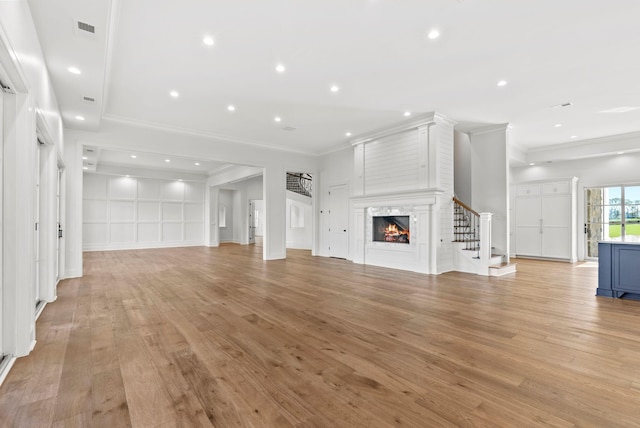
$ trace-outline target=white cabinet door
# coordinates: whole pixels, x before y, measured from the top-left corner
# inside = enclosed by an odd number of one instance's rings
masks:
[[[520,255],[541,256],[541,227],[540,223],[541,215],[541,206],[539,197],[520,197],[516,199],[516,254]]]
[[[569,227],[543,227],[542,252],[542,256],[552,258],[571,259],[571,231]]]
[[[544,196],[541,201],[542,207],[542,255],[546,257],[567,259],[571,258],[571,195],[554,195],[552,196]]]

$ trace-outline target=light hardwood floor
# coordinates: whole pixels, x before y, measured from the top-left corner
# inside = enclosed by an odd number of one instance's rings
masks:
[[[0,389],[0,416],[3,426],[156,427],[191,426],[242,427],[342,427],[551,426],[640,427],[640,302],[595,297],[597,268],[586,265],[520,260],[517,274],[494,279],[459,273],[430,276],[353,264],[348,261],[310,256],[308,252],[289,250],[287,260],[263,262],[260,247],[228,245],[218,248],[188,248],[86,253],[84,278],[63,281],[58,287],[59,299],[46,307],[37,324],[37,346],[30,356],[19,359]]]

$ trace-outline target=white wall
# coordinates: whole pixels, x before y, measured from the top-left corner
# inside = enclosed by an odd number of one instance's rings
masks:
[[[329,231],[329,213],[330,205],[329,190],[332,186],[343,185],[347,185],[348,193],[351,194],[351,189],[350,185],[353,173],[354,157],[353,149],[350,145],[341,150],[329,153],[321,157],[320,162],[320,171],[314,178],[315,197],[317,198],[316,211],[316,218],[318,218],[317,237],[317,255],[328,257],[330,240]],[[350,221],[350,215],[345,223],[349,224],[348,233],[353,233]],[[350,248],[348,260],[353,260],[353,256]]]
[[[86,173],[84,177],[83,198],[83,247],[84,251],[187,246],[204,244],[204,183],[150,178],[138,178],[122,176]]]
[[[508,130],[506,125],[487,130],[481,130],[471,134],[471,155],[472,163],[471,167],[473,209],[478,212],[488,212],[493,214],[492,221],[492,244],[499,250],[508,254],[510,247],[509,232],[510,228],[509,219],[509,187]]]
[[[469,206],[473,208],[471,166],[471,141],[469,135],[455,130],[454,135],[454,191],[457,198]]]
[[[578,260],[584,260],[584,188],[625,184],[640,184],[640,152],[627,154],[549,163],[544,163],[539,165],[511,168],[512,182],[516,184],[531,181],[575,177],[579,178],[578,185],[577,203],[578,209],[577,216],[578,256]]]
[[[235,231],[234,226],[236,222],[236,214],[234,201],[237,190],[220,189],[219,193],[218,208],[219,235],[220,243],[226,243],[231,242],[240,243],[240,237],[234,233]]]
[[[218,207],[225,205],[227,226],[225,227],[220,227],[220,242],[232,242],[244,245],[248,244],[249,237],[248,232],[249,200],[263,199],[263,181],[262,176],[252,177],[232,183],[214,187],[219,189]]]
[[[254,200],[257,219],[255,226],[256,227],[255,231],[255,235],[262,237],[264,233],[264,205],[263,200]]]
[[[81,277],[83,272],[83,247],[82,243],[83,237],[82,231],[83,227],[83,180],[82,157],[83,149],[81,144],[74,140],[70,140],[65,145],[65,154],[64,158],[65,168],[65,191],[66,195],[65,224],[65,259],[66,268],[65,275],[68,278],[72,278]]]
[[[287,205],[286,213],[287,239],[287,248],[303,249],[312,250],[313,225],[312,216],[312,207],[311,198],[289,191],[287,191],[287,197],[286,201]]]
[[[0,5],[0,77],[16,94],[3,94],[2,118],[2,267],[2,306],[0,312],[2,319],[2,351],[13,356],[23,356],[28,354],[35,344],[35,290],[36,268],[35,263],[36,177],[42,166],[41,187],[41,202],[44,202],[40,216],[46,223],[46,233],[52,232],[53,221],[56,217],[55,185],[51,182],[63,149],[62,120],[30,12],[27,1],[2,1]],[[55,300],[55,239],[46,236],[41,247],[41,257],[44,261],[41,280],[42,287],[40,295],[48,301]],[[40,130],[49,145],[41,166],[37,162],[36,129]]]
[[[112,119],[102,119],[100,133],[74,130],[68,130],[68,137],[84,144],[113,149],[146,152],[159,152],[170,155],[214,160],[262,168],[264,175],[265,233],[263,251],[264,260],[286,258],[285,199],[285,189],[286,171],[300,171],[317,172],[318,157],[277,150],[266,146],[235,141],[231,143],[227,140],[208,135],[182,132],[171,128],[148,126],[138,126]]]

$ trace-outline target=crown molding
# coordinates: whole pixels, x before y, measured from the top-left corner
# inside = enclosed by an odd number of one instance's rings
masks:
[[[429,112],[398,123],[394,125],[383,128],[359,135],[356,137],[350,140],[352,146],[366,143],[373,140],[385,137],[402,132],[423,127],[427,127],[435,124],[439,122],[443,122],[454,126],[456,122],[437,112]]]
[[[111,114],[107,114],[102,117],[105,120],[123,124],[133,126],[178,134],[194,136],[207,139],[211,139],[253,146],[289,153],[297,154],[307,156],[315,155],[305,151],[286,148],[270,143],[259,141],[228,136],[207,131],[195,130],[186,128],[171,126],[151,122],[132,119]]]
[[[508,131],[512,126],[508,123],[503,123],[505,124],[500,124],[485,126],[474,129],[469,130],[467,133],[474,136],[489,134],[491,133],[504,132]]]

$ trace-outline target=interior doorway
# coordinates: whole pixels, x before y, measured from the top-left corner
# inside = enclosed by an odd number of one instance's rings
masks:
[[[62,279],[62,268],[61,264],[63,259],[61,254],[62,248],[63,229],[62,228],[62,206],[61,199],[62,177],[63,171],[60,167],[57,172],[56,199],[56,219],[57,229],[56,250],[55,273],[56,283]]]
[[[264,227],[263,223],[264,221],[264,207],[263,200],[249,200],[249,244],[253,244],[262,245],[263,241]]]
[[[41,226],[40,221],[41,215],[40,211],[43,206],[41,199],[42,195],[41,188],[41,178],[43,157],[41,153],[41,147],[44,146],[37,137],[35,142],[37,147],[36,152],[36,158],[35,185],[34,194],[35,200],[35,207],[34,214],[35,218],[34,247],[35,258],[33,286],[36,311],[41,303],[41,262],[41,245],[40,232]]]
[[[598,241],[640,242],[640,185],[620,185],[616,186],[585,188],[585,222],[584,226],[585,236],[585,259],[596,259],[598,255]]]
[[[4,373],[3,366],[3,361],[6,365],[8,359],[4,358],[5,354],[4,349],[5,349],[3,340],[5,323],[4,300],[4,282],[3,257],[2,250],[4,246],[3,242],[3,222],[4,206],[3,202],[4,198],[3,190],[4,182],[3,168],[4,156],[4,96],[2,91],[0,89],[0,244],[0,271],[0,374]]]
[[[255,233],[256,225],[255,227],[256,217],[255,208],[255,204],[253,200],[249,200],[248,215],[248,245],[255,244]]]

